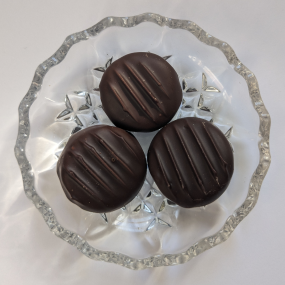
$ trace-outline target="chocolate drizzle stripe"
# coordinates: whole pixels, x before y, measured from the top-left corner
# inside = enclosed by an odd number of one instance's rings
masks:
[[[185,188],[182,178],[182,176],[178,168],[177,162],[176,161],[170,148],[168,143],[164,137],[162,136],[163,139],[166,146],[168,152],[171,158],[172,162],[173,163],[177,174],[180,182],[180,184],[183,190]]]
[[[159,103],[161,103],[152,93],[146,85],[140,74],[137,74],[137,71],[136,71],[129,66],[130,65],[125,64],[125,65],[127,68],[135,78],[138,82],[144,89],[149,97],[153,100],[158,108],[165,114],[165,113],[159,105]]]
[[[120,78],[121,81],[133,97],[144,112],[155,122],[155,118],[153,116],[149,111],[150,108],[149,107],[144,105],[144,104],[138,96],[134,91],[130,85],[127,81],[121,74],[116,71],[115,70],[116,75]]]
[[[134,155],[136,158],[137,156],[137,154],[135,152],[123,137],[116,133],[112,131],[109,132],[111,133],[115,136],[122,140],[123,142],[127,147]]]
[[[88,188],[76,175],[73,171],[69,171],[67,172],[69,176],[69,177],[79,185],[82,187],[84,193],[90,197],[90,198],[94,199],[94,198],[102,204],[103,204],[105,208],[106,207],[105,203]]]
[[[174,128],[177,135],[179,139],[180,143],[181,143],[189,161],[192,168],[197,181],[199,186],[199,190],[203,192],[203,194],[207,195],[205,188],[201,179],[199,175],[195,165],[191,156],[181,135],[179,131],[175,128]]]
[[[158,86],[162,86],[162,84],[160,82],[151,71],[147,66],[142,63],[141,64],[151,77],[154,79]]]
[[[114,158],[120,162],[132,175],[133,173],[133,172],[128,166],[120,157],[115,154],[115,153],[111,148],[104,140],[93,133],[91,135],[95,137],[103,146],[113,157]]]
[[[82,156],[78,155],[74,155],[76,159],[89,173],[96,181],[102,189],[103,189],[108,193],[115,197],[116,196],[106,183],[102,180],[99,176],[84,160]]]
[[[155,97],[153,95],[149,89],[145,84],[143,80],[141,79],[141,75],[138,75],[136,71],[132,68],[129,65],[125,64],[126,67],[137,80],[145,90],[147,93],[151,98],[154,102],[158,104],[159,102],[159,100]]]
[[[136,119],[134,114],[131,113],[133,112],[130,112],[129,108],[127,108],[121,97],[116,89],[114,88],[109,84],[110,87],[116,97],[120,103],[122,107],[125,112],[129,113],[130,116],[137,122],[138,122],[137,119]]]
[[[159,164],[159,166],[163,174],[163,176],[168,187],[169,188],[171,188],[171,186],[168,180],[166,175],[165,170],[157,153],[155,151],[155,154]]]
[[[169,98],[169,97],[163,85],[161,85],[160,88],[163,93]]]
[[[208,131],[206,126],[204,122],[202,124],[205,130],[213,145],[219,157],[222,162],[223,167],[226,171],[228,176],[227,162],[223,159],[223,158],[220,153],[216,145],[216,144],[211,135]]]
[[[190,130],[199,146],[203,154],[212,173],[215,177],[215,180],[219,186],[218,176],[217,173],[212,164],[210,161],[210,160],[206,152],[195,131],[189,123],[187,121],[187,124]]]
[[[123,185],[126,186],[124,182],[121,179],[115,172],[104,160],[99,154],[95,148],[91,146],[87,143],[83,143],[84,148],[90,153],[94,155],[108,171]]]
[[[166,96],[166,97],[170,98],[169,97],[166,91],[163,86],[155,76],[150,70],[147,66],[140,62],[141,65],[151,77],[157,84],[160,88],[161,90]]]
[[[157,84],[160,88],[161,86],[161,89],[165,95],[169,98],[169,97],[163,86],[160,82],[151,71],[147,66],[142,63],[140,63],[147,72]]]

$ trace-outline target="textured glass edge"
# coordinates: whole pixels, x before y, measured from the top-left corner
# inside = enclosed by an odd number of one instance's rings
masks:
[[[190,260],[205,251],[227,240],[237,226],[253,209],[257,202],[262,182],[268,170],[271,161],[269,145],[269,138],[271,121],[270,116],[264,105],[261,97],[257,80],[254,74],[245,66],[240,62],[232,48],[227,43],[217,39],[206,32],[192,21],[173,19],[152,13],[145,13],[140,15],[129,17],[109,17],[105,18],[90,28],[81,32],[73,34],[67,37],[61,47],[49,58],[37,67],[31,86],[21,102],[18,109],[19,115],[19,124],[18,135],[14,150],[22,175],[25,194],[31,200],[42,215],[49,229],[57,236],[74,246],[85,255],[92,259],[114,263],[135,270],[163,266],[182,264]],[[137,259],[117,252],[99,250],[93,247],[77,234],[67,230],[59,224],[51,208],[37,193],[34,187],[34,174],[31,165],[26,157],[25,148],[30,133],[29,110],[36,98],[36,94],[40,90],[43,79],[49,69],[58,64],[63,60],[71,47],[75,44],[84,40],[88,40],[90,36],[95,36],[105,29],[112,26],[129,27],[133,27],[143,22],[149,22],[175,29],[183,29],[192,33],[197,39],[206,44],[217,48],[221,50],[234,70],[244,78],[248,86],[249,93],[254,107],[258,114],[260,120],[259,133],[261,139],[258,145],[260,154],[259,164],[253,174],[249,186],[249,190],[246,198],[242,205],[234,211],[232,215],[228,217],[223,227],[215,234],[202,239],[197,242],[185,251],[177,254],[162,254],[141,259]]]

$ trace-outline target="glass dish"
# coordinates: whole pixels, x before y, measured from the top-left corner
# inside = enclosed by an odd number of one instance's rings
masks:
[[[55,54],[44,62],[37,68],[31,87],[19,105],[19,129],[15,152],[22,174],[25,193],[40,212],[50,230],[57,236],[74,246],[89,258],[118,264],[131,269],[140,269],[184,263],[203,252],[227,240],[236,227],[255,206],[262,182],[270,165],[269,141],[270,117],[262,101],[256,78],[238,59],[230,46],[207,33],[194,23],[186,20],[177,20],[150,13],[130,17],[107,17],[89,29],[69,36]],[[223,131],[231,143],[235,153],[235,171],[229,187],[223,195],[213,203],[203,208],[183,209],[174,204],[162,195],[149,174],[139,195],[125,207],[114,212],[100,215],[86,212],[69,202],[62,191],[55,169],[57,159],[70,135],[90,125],[101,123],[112,124],[101,108],[98,86],[103,71],[115,60],[128,53],[137,51],[152,52],[164,57],[174,68],[179,75],[183,91],[183,100],[179,110],[173,119],[188,116],[197,116],[211,121]],[[135,134],[146,152],[154,133]]]

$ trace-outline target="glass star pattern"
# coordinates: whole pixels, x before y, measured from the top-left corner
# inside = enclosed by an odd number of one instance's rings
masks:
[[[98,67],[94,68],[95,71],[104,72],[106,71],[108,67],[112,64],[113,58],[114,57],[112,57],[108,59],[104,67]]]
[[[69,98],[67,94],[65,97],[65,104],[66,108],[57,115],[55,120],[58,121],[69,121],[74,119],[75,113],[72,106]]]
[[[183,117],[196,117],[206,119],[211,121],[213,117],[213,109],[219,107],[217,106],[214,107],[217,101],[215,97],[212,93],[220,93],[219,89],[213,86],[209,86],[207,82],[207,76],[202,72],[202,82],[201,86],[200,91],[194,87],[188,87],[186,78],[183,78],[181,83],[182,85],[183,97],[182,104],[181,108],[176,115],[175,119]]]
[[[75,111],[73,107],[70,99],[68,94],[65,97],[65,103],[66,109],[59,113],[56,118],[55,121],[60,122],[65,122],[72,121],[77,125],[71,130],[71,135],[81,130],[82,129],[95,124],[100,123],[100,122],[96,114],[97,110],[98,109],[102,108],[101,105],[97,106],[92,103],[91,96],[88,92],[84,91],[74,91],[73,93],[77,95],[80,98],[84,97],[86,102],[82,105],[76,110]],[[74,100],[76,101],[75,97]]]

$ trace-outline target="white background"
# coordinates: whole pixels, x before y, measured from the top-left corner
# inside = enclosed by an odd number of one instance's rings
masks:
[[[285,283],[285,260],[284,223],[285,215],[284,166],[284,105],[285,101],[284,86],[285,77],[284,68],[284,52],[285,0],[278,0],[214,0],[178,0],[174,1],[158,0],[127,0],[123,1],[97,0],[11,0],[7,1],[1,0],[0,17],[0,73],[1,91],[0,119],[1,125],[0,162],[0,284],[70,284],[196,284],[268,284],[272,285]],[[13,151],[17,132],[17,106],[29,87],[36,67],[55,52],[68,35],[88,28],[106,16],[129,16],[139,14],[144,12],[153,12],[173,18],[192,20],[209,33],[231,45],[239,58],[257,76],[262,97],[272,119],[271,140],[272,163],[263,185],[258,203],[252,212],[237,228],[228,241],[206,252],[187,263],[179,266],[133,271],[111,264],[89,260],[73,247],[51,234],[38,211],[24,195],[20,173]]]

